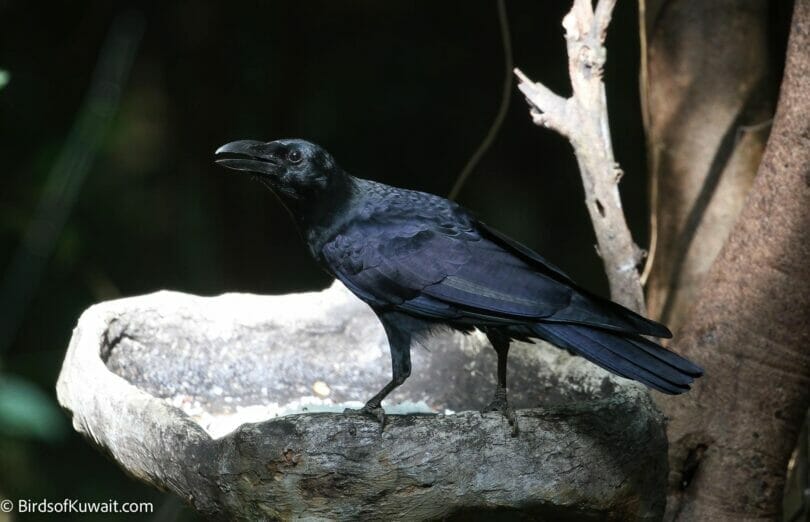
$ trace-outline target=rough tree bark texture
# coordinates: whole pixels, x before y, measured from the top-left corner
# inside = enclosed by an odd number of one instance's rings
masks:
[[[701,282],[723,245],[741,209],[760,162],[769,130],[779,82],[770,65],[769,12],[774,8],[768,0],[640,0],[643,51],[641,85],[651,180],[653,243],[650,248],[652,265],[646,285],[648,312],[676,332],[697,295]]]
[[[531,106],[531,114],[536,124],[548,127],[567,137],[573,146],[582,177],[588,209],[608,279],[612,299],[632,309],[643,313],[645,308],[638,266],[642,258],[642,252],[634,242],[624,218],[618,186],[622,173],[614,158],[608,121],[605,87],[602,78],[606,54],[604,42],[615,0],[599,0],[594,10],[591,0],[575,0],[572,8],[563,21],[569,61],[569,72],[573,93],[568,99],[559,96],[542,84],[533,82],[519,70],[514,70],[520,81],[518,86]]]
[[[795,3],[785,72],[775,119],[763,160],[740,217],[705,281],[696,305],[685,324],[677,346],[681,352],[704,365],[707,375],[687,396],[659,401],[670,420],[670,488],[677,492],[668,498],[669,518],[677,520],[736,520],[775,519],[780,511],[786,466],[810,400],[810,197],[810,49],[810,2],[800,1]]]

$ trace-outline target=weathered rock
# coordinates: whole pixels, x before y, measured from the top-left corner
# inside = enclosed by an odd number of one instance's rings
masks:
[[[392,415],[383,433],[368,417],[337,413],[370,397],[390,378],[390,360],[384,334],[373,313],[338,283],[321,292],[275,296],[232,294],[209,298],[166,292],[108,302],[91,307],[79,319],[57,385],[59,401],[72,415],[74,427],[116,460],[129,473],[150,484],[176,493],[205,515],[233,519],[389,519],[482,518],[500,514],[544,519],[657,520],[662,516],[666,475],[666,444],[661,417],[644,389],[547,345],[516,344],[510,352],[510,395],[519,410],[520,437],[514,438],[500,413],[478,414],[494,390],[495,354],[481,335],[439,334],[427,347],[413,347],[413,376],[389,397],[388,412],[411,411],[409,415]]]

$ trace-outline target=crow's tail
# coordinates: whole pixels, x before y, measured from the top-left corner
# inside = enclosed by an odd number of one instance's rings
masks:
[[[703,374],[703,369],[686,359],[639,335],[608,331],[583,325],[560,323],[538,323],[531,327],[538,337],[558,346],[573,351],[594,363],[620,376],[638,381],[654,389],[669,394],[678,394],[688,391],[692,382]]]

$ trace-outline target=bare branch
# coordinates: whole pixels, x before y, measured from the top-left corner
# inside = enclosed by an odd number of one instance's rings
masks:
[[[533,82],[519,69],[515,67],[514,72],[519,79],[518,88],[525,95],[527,100],[532,107],[531,114],[534,122],[538,125],[550,128],[565,136],[569,136],[569,130],[566,126],[568,119],[566,115],[567,100],[553,92],[542,84]]]
[[[603,43],[616,0],[599,0],[595,12],[590,0],[575,0],[571,10],[563,19],[573,94],[569,99],[562,98],[540,83],[533,82],[517,68],[515,73],[519,80],[518,87],[526,96],[531,108],[530,113],[535,123],[550,128],[567,137],[573,145],[580,169],[586,196],[586,203],[596,234],[599,251],[603,261],[614,300],[639,312],[644,312],[645,305],[637,267],[642,258],[642,252],[634,243],[624,217],[618,187],[622,169],[614,161],[608,121],[605,88],[602,79],[606,53]]]
[[[594,32],[599,35],[600,42],[604,43],[608,26],[611,20],[613,10],[615,6],[616,0],[599,0],[595,11],[594,20]]]

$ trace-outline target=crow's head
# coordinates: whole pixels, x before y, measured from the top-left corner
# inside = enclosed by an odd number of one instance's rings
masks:
[[[299,139],[283,139],[266,143],[252,140],[235,141],[222,146],[215,153],[217,163],[228,168],[247,173],[274,191],[285,200],[299,201],[316,199],[320,195],[334,190],[344,181],[345,175],[327,151],[315,144]]]

